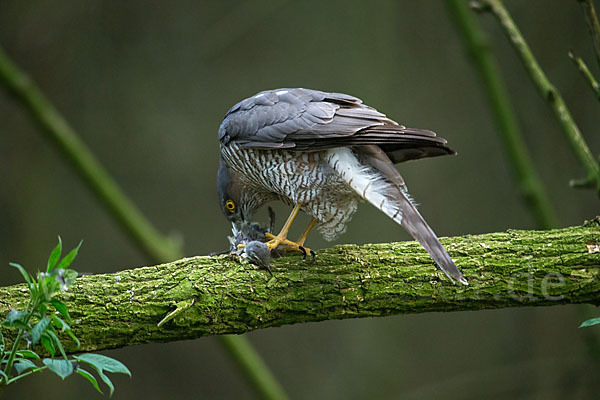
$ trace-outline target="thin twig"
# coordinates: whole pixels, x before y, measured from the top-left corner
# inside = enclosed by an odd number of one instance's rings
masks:
[[[481,29],[479,28],[471,11],[464,0],[448,0],[446,4],[469,56],[480,78],[503,143],[505,151],[520,189],[521,193],[539,228],[548,229],[557,225],[557,217],[540,179],[537,174],[518,124],[517,119],[496,62],[490,50],[488,41]]]
[[[600,99],[600,86],[595,78],[585,63],[581,58],[576,56],[575,56],[570,50],[568,54],[570,59],[571,59],[590,86],[599,101]]]
[[[598,20],[597,14],[592,0],[578,0],[584,12],[585,17],[589,32],[592,37],[596,58],[600,67],[600,24]]]
[[[49,367],[45,366],[39,366],[34,368],[27,372],[18,375],[18,376],[12,378],[8,381],[8,385],[16,381],[32,374],[46,370]]]
[[[60,114],[29,77],[14,64],[0,46],[0,82],[30,114],[45,134],[52,140],[94,193],[128,234],[154,262],[167,262],[184,256],[180,248],[158,232],[129,198],[124,193],[97,160],[92,153]],[[244,336],[219,336],[219,339],[261,397],[269,399],[285,399],[287,396],[259,355]]]
[[[593,188],[594,186],[594,182],[587,178],[582,178],[584,179],[571,179],[569,183],[570,186],[577,189],[586,189]]]
[[[572,149],[582,165],[586,169],[588,176],[593,182],[598,195],[600,198],[600,167],[590,150],[561,95],[548,79],[538,63],[514,21],[500,0],[482,0],[483,10],[490,11],[496,17],[522,61],[534,84],[542,96],[548,103],[558,119],[570,143]]]

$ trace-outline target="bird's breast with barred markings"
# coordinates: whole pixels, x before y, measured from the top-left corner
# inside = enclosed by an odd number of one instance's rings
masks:
[[[331,240],[345,231],[345,226],[356,210],[360,198],[355,192],[328,164],[328,152],[313,152],[309,153],[278,150],[244,149],[234,143],[221,146],[221,153],[228,166],[239,175],[245,185],[246,193],[254,198],[246,198],[245,203],[252,204],[254,209],[259,208],[266,201],[278,199],[290,205],[303,204],[302,210],[319,221],[317,228],[327,240]]]

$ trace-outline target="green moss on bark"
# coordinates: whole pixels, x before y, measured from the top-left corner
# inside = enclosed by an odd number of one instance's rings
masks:
[[[310,321],[440,311],[476,310],[507,307],[577,303],[600,304],[600,253],[589,251],[587,244],[600,242],[600,224],[592,223],[586,226],[546,231],[516,231],[446,238],[442,242],[470,282],[467,287],[453,285],[434,265],[427,253],[416,242],[336,246],[319,252],[315,262],[305,261],[293,254],[273,261],[273,277],[249,264],[232,261],[229,257],[192,257],[165,264],[125,270],[116,273],[80,277],[64,297],[74,321],[74,331],[82,343],[80,351],[91,351],[152,342],[164,342],[219,334],[242,333],[256,329]],[[27,294],[24,284],[0,288],[0,316],[11,308],[23,307]],[[162,325],[157,324],[168,316]]]

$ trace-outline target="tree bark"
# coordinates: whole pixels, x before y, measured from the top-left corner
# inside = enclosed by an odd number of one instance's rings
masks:
[[[152,342],[165,342],[206,336],[247,332],[256,329],[295,323],[333,319],[383,316],[407,313],[474,310],[524,306],[542,306],[572,303],[600,304],[600,222],[596,220],[579,227],[545,231],[510,230],[506,232],[446,238],[441,241],[469,281],[469,286],[455,286],[437,269],[428,254],[415,242],[362,245],[341,245],[319,251],[315,262],[305,261],[295,254],[272,261],[273,276],[245,262],[233,261],[227,256],[186,258],[170,263],[121,271],[117,273],[81,276],[64,296],[73,320],[73,330],[82,342],[80,350],[65,341],[68,352],[101,350]],[[4,315],[12,308],[24,308],[28,293],[24,284],[0,288],[0,315]],[[6,335],[10,342],[12,332],[6,331]]]

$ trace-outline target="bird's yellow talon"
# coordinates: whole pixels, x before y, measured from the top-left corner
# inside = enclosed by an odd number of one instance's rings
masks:
[[[303,246],[304,243],[308,234],[316,224],[317,220],[313,218],[304,233],[300,237],[296,243],[287,239],[287,233],[289,232],[289,228],[301,207],[301,204],[295,206],[281,231],[277,236],[268,232],[264,234],[270,240],[265,243],[271,251],[282,245],[287,246],[284,251],[297,251],[302,253],[305,259],[307,254],[310,254],[313,261],[315,257],[315,252],[308,248]]]
[[[265,243],[269,249],[270,251],[274,250],[278,247],[281,242],[280,242],[279,238],[275,237],[275,238]]]

